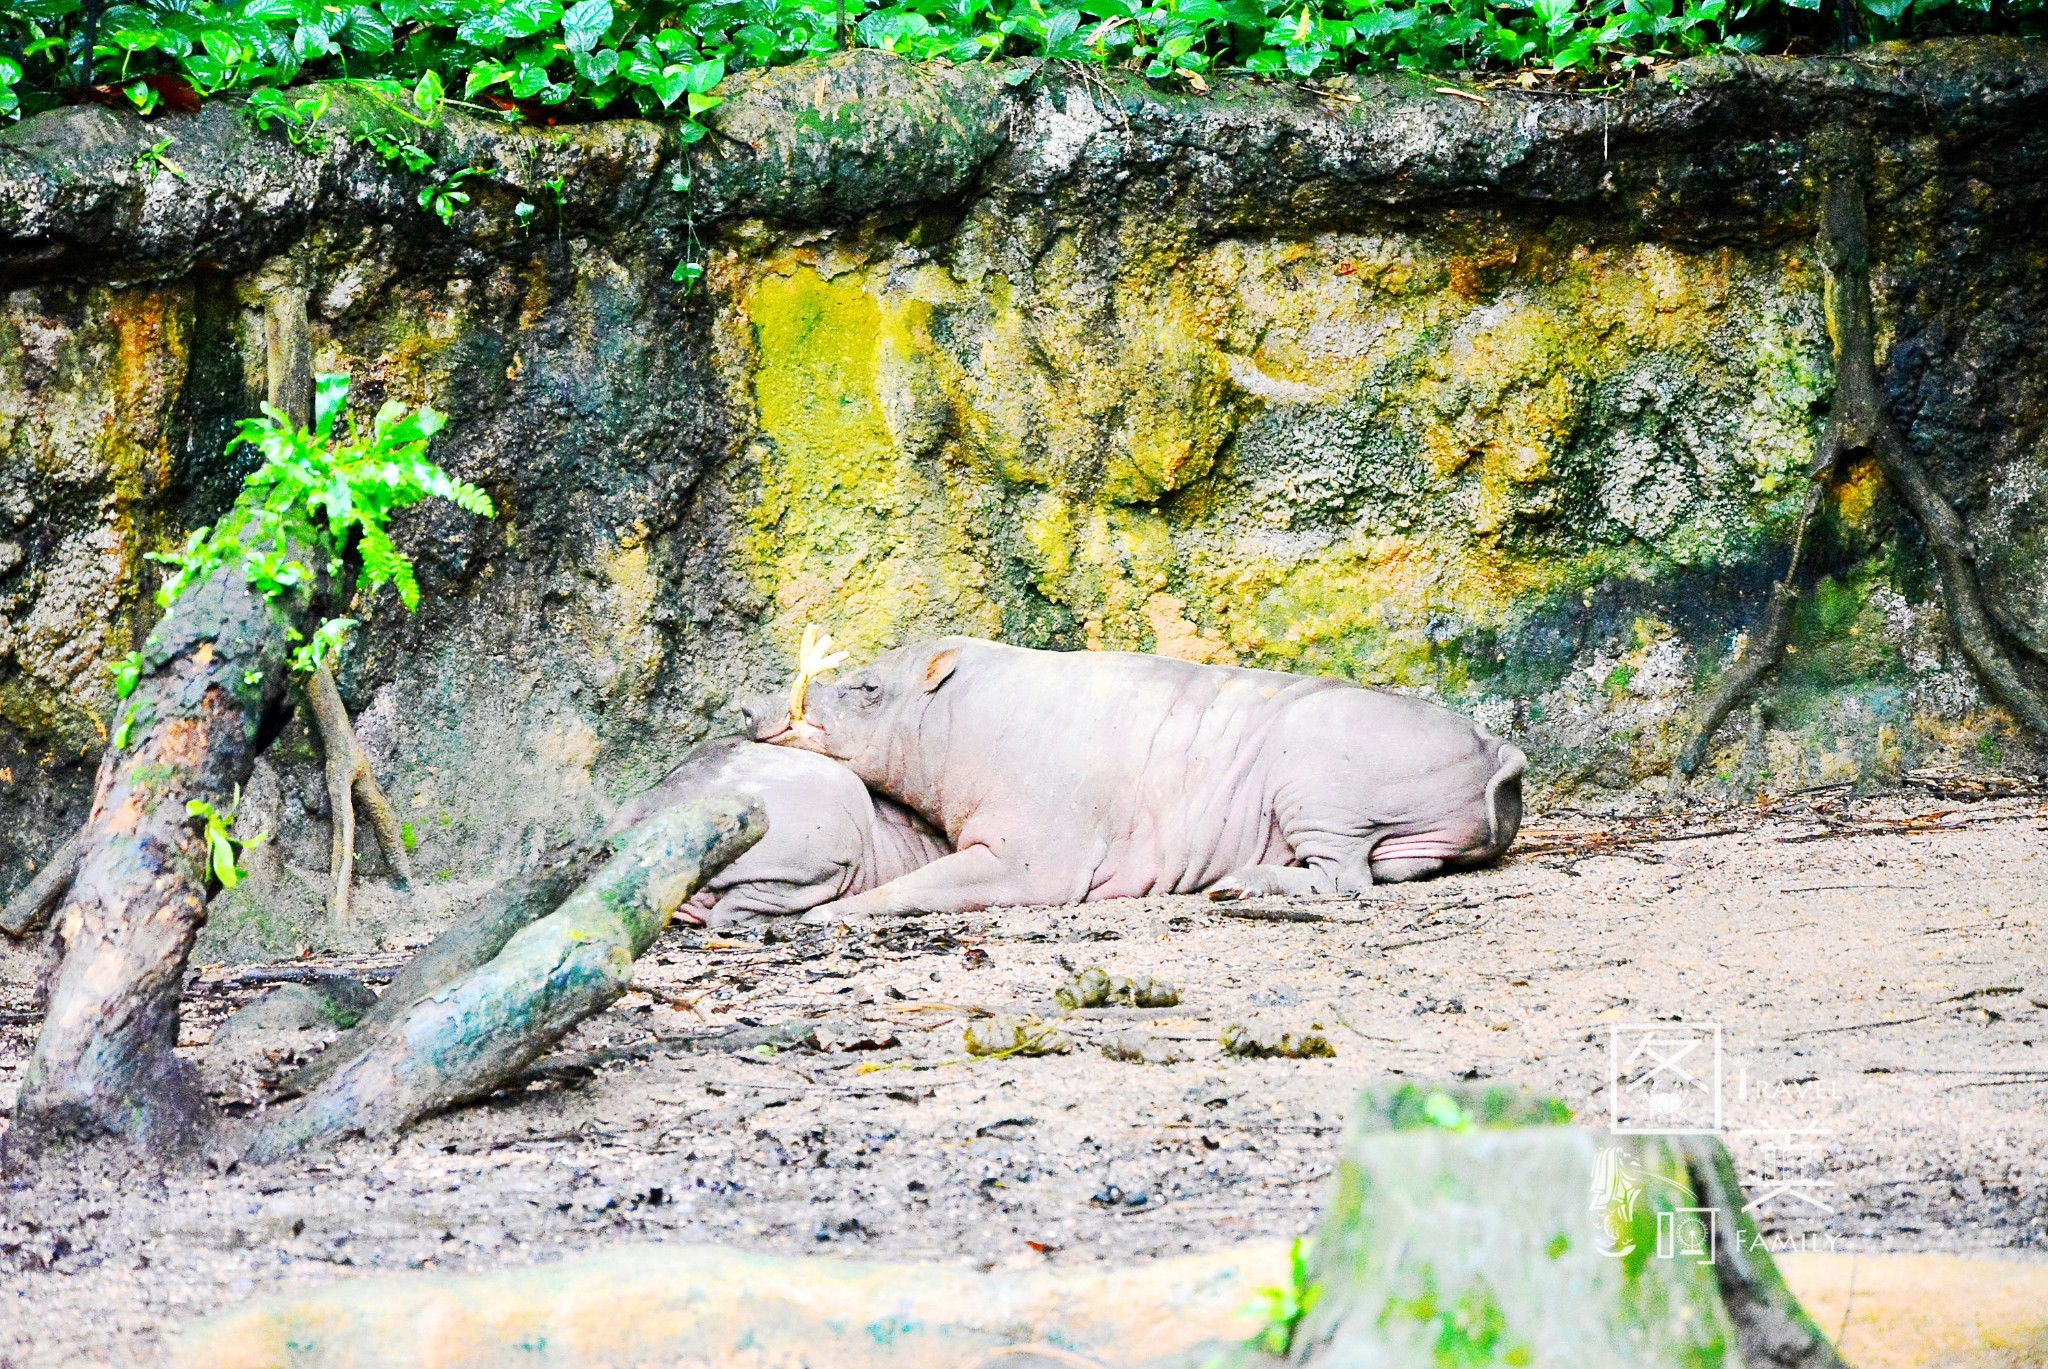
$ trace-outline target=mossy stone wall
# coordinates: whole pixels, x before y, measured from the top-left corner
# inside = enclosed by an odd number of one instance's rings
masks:
[[[1855,60],[1692,62],[1614,98],[1489,88],[1477,104],[1403,77],[1320,90],[1246,83],[1197,99],[1126,82],[904,64],[874,53],[736,79],[716,137],[688,150],[664,126],[626,121],[536,130],[456,117],[430,141],[442,164],[490,171],[451,227],[419,210],[419,184],[340,136],[296,147],[226,103],[146,123],[97,108],[58,112],[0,136],[0,893],[12,889],[81,816],[112,704],[107,668],[150,623],[151,552],[219,513],[244,471],[220,446],[263,391],[265,299],[304,292],[318,368],[351,371],[360,403],[431,403],[453,415],[437,456],[499,502],[497,522],[423,508],[401,530],[429,593],[420,615],[372,604],[342,685],[432,882],[507,873],[560,837],[586,834],[698,738],[733,729],[740,695],[785,679],[802,625],[818,621],[858,653],[953,629],[1057,648],[1125,648],[1323,673],[1436,694],[1526,745],[1539,802],[1634,802],[1669,766],[1698,686],[1726,657],[1775,573],[1833,384],[1814,243],[1815,133],[1846,122],[1870,133],[1883,378],[1910,439],[1978,529],[1988,587],[2021,636],[2047,642],[2048,365],[2037,342],[2048,295],[2048,52],[2011,42],[1877,49]],[[1706,782],[1740,789],[1888,778],[1930,761],[2028,767],[2035,758],[1951,651],[1919,538],[1871,469],[1843,475],[1827,509],[1820,585],[1761,714],[1732,724]],[[324,796],[303,727],[286,721],[244,812],[277,835],[240,925],[254,943],[299,938],[325,868]],[[327,125],[337,134],[377,112],[343,90]],[[185,180],[136,158],[166,136]],[[694,293],[669,278],[685,255],[707,265]]]

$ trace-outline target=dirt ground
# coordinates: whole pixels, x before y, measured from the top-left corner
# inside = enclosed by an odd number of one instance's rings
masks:
[[[1613,1027],[1656,1022],[1719,1024],[1726,1135],[1776,1249],[1999,1252],[2048,1259],[2048,942],[2041,931],[2048,804],[2039,793],[1970,800],[1952,785],[1859,801],[1833,790],[1760,807],[1631,822],[1547,814],[1501,868],[1340,900],[1231,906],[1178,897],[914,920],[861,930],[762,925],[716,935],[673,928],[643,962],[636,992],[581,1032],[520,1091],[426,1123],[409,1136],[270,1169],[159,1178],[93,1170],[15,1180],[0,1192],[0,1364],[150,1363],[166,1332],[253,1295],[381,1270],[483,1268],[543,1261],[628,1240],[716,1241],[753,1249],[939,1258],[1002,1267],[1141,1258],[1311,1230],[1350,1102],[1362,1084],[1388,1077],[1494,1079],[1557,1093],[1587,1120],[1604,1124]],[[1171,981],[1182,1001],[1169,1009],[1097,1009],[1058,1018],[1067,1054],[970,1059],[962,1033],[984,1013],[1055,1018],[1054,989],[1088,966]],[[0,951],[0,1105],[10,1104],[33,1038],[31,951]],[[226,1013],[268,987],[256,967],[219,966],[193,979],[183,1040],[195,1057]],[[1335,1058],[1247,1059],[1224,1055],[1218,1037],[1238,1025],[1325,1035]]]

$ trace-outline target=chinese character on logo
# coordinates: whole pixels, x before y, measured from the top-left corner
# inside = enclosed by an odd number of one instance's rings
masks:
[[[1835,1209],[1818,1195],[1835,1187],[1834,1180],[1825,1174],[1825,1143],[1820,1138],[1834,1134],[1831,1128],[1783,1128],[1735,1133],[1759,1136],[1754,1172],[1743,1176],[1745,1187],[1756,1194],[1743,1208],[1760,1216],[1774,1215],[1768,1206],[1779,1199],[1791,1199],[1806,1204],[1821,1215],[1833,1215]]]
[[[1716,1134],[1722,1126],[1721,1044],[1719,1025],[1682,1023],[1616,1024],[1611,1028],[1609,1092],[1611,1131],[1616,1134]]]

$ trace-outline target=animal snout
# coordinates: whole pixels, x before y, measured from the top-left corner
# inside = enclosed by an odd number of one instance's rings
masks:
[[[781,701],[763,696],[746,700],[740,705],[744,729],[751,740],[766,741],[788,727],[787,711]]]

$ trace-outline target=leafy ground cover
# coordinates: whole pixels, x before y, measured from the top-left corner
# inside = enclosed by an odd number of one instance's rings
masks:
[[[428,107],[453,94],[525,117],[586,117],[609,111],[696,118],[718,105],[717,86],[729,70],[777,64],[857,45],[928,60],[1056,59],[1121,67],[1200,89],[1218,72],[1309,78],[1392,68],[1435,72],[1527,68],[1611,78],[1645,64],[1708,52],[1813,51],[1877,39],[1973,32],[2048,33],[2048,0],[684,0],[128,0],[15,0],[0,7],[0,112],[16,118],[58,104],[93,98],[150,113],[167,101],[181,109],[218,94],[274,90],[307,80],[364,79],[420,92]]]

